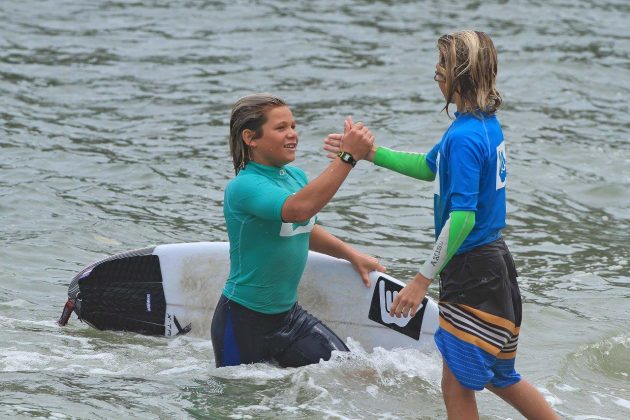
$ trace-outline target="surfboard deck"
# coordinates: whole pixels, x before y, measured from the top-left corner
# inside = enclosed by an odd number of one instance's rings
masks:
[[[142,334],[172,336],[188,333],[201,338],[209,338],[213,312],[229,273],[229,242],[198,242],[192,243],[168,244],[121,253],[93,263],[79,272],[70,283],[67,303],[59,323],[64,325],[73,311],[83,321],[98,329],[130,331]],[[385,273],[370,272],[370,288],[365,287],[360,277],[347,261],[310,251],[305,270],[301,280],[298,296],[299,304],[326,324],[342,339],[349,337],[359,342],[368,351],[376,347],[425,349],[433,346],[433,335],[438,326],[438,307],[432,299],[425,298],[422,307],[412,319],[389,317],[388,310],[394,296],[405,284]]]

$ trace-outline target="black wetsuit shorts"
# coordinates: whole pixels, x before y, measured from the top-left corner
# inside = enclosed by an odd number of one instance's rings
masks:
[[[218,367],[271,361],[276,360],[281,367],[298,367],[330,359],[333,350],[348,351],[347,347],[339,337],[319,320],[304,310],[296,303],[289,311],[277,314],[266,314],[251,310],[221,295],[213,316],[211,334],[216,366]]]

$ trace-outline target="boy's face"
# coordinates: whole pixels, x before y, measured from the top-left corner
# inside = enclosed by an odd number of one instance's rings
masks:
[[[444,69],[440,63],[439,63],[437,64],[436,65],[436,69],[434,79],[438,84],[439,88],[446,100],[446,79]]]
[[[296,131],[296,124],[291,111],[288,106],[278,106],[267,111],[267,121],[262,127],[263,133],[261,137],[251,141],[251,145],[253,154],[253,160],[258,163],[270,166],[280,167],[295,160],[296,152],[298,141],[298,135]]]

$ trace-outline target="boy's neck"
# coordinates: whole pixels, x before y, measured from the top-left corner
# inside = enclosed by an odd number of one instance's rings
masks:
[[[461,98],[457,92],[455,92],[452,97],[452,103],[456,104],[457,112],[465,112],[466,107],[465,106],[465,105],[461,99]]]

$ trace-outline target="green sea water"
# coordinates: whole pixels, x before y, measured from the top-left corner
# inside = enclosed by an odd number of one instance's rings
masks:
[[[440,390],[441,361],[438,355],[407,350],[366,352],[358,341],[347,339],[353,352],[313,366],[285,370],[265,364],[215,370],[211,342],[187,336],[169,339],[93,330],[73,317],[66,329],[56,326],[72,276],[88,263],[114,253],[161,243],[227,240],[222,211],[223,188],[233,176],[227,143],[230,106],[239,96],[258,91],[273,92],[290,102],[301,134],[296,163],[314,178],[327,164],[321,141],[327,133],[341,130],[346,114],[369,125],[381,145],[412,151],[428,151],[449,124],[433,76],[439,35],[468,27],[489,32],[499,52],[499,89],[505,100],[500,116],[509,150],[508,227],[504,233],[517,262],[525,309],[517,367],[565,419],[624,419],[630,417],[630,232],[630,4],[626,1],[496,1],[492,2],[382,1],[65,1],[1,0],[0,5],[0,418],[152,418],[319,419],[446,418]],[[329,231],[379,258],[396,278],[409,279],[428,255],[433,241],[432,186],[363,163],[358,164],[333,201],[318,215]],[[482,418],[515,419],[518,412],[484,391],[477,396]]]

